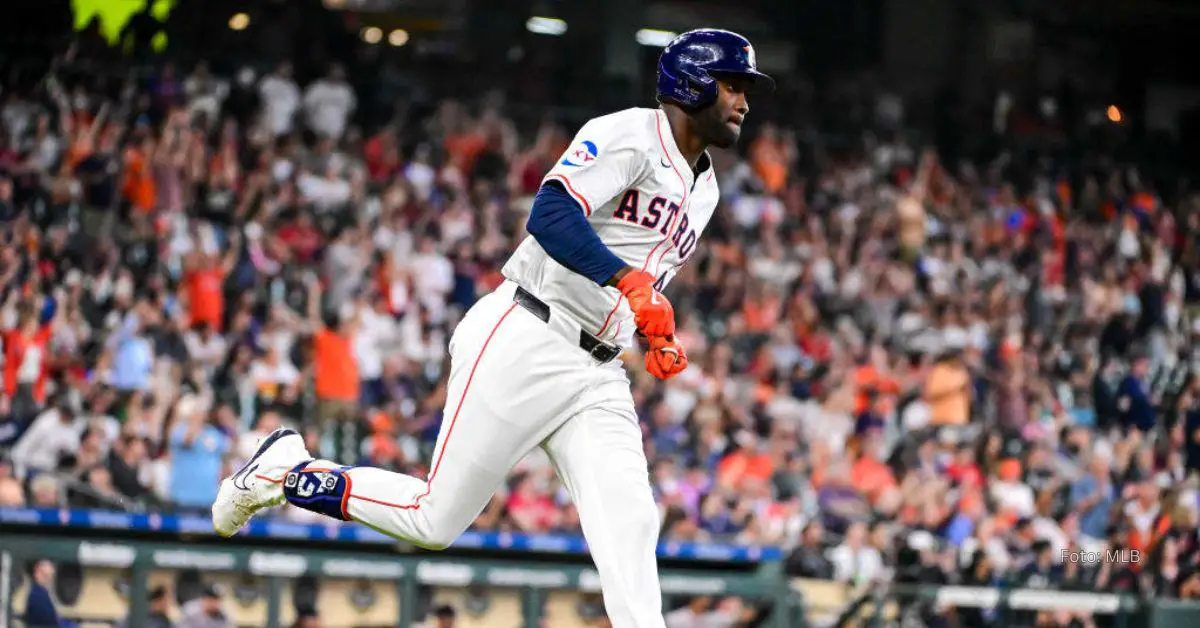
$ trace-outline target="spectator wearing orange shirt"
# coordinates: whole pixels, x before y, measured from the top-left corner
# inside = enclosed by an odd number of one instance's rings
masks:
[[[878,396],[885,395],[898,395],[900,391],[898,383],[888,372],[887,355],[879,346],[872,348],[863,361],[853,370],[853,378],[855,394],[855,401],[854,412],[856,416],[871,409],[873,399]]]
[[[891,470],[883,460],[883,444],[880,435],[873,435],[866,438],[862,448],[862,453],[852,466],[850,472],[851,484],[869,500],[873,502],[886,490],[896,486],[896,480]]]
[[[27,307],[19,314],[17,326],[4,336],[4,391],[11,401],[11,414],[20,420],[31,419],[38,411],[45,398],[45,385],[47,350],[51,329],[39,325],[36,313]]]
[[[971,389],[971,377],[958,351],[951,351],[941,355],[930,371],[924,387],[923,397],[930,409],[930,423],[935,426],[964,426],[970,421]]]
[[[147,214],[153,212],[156,206],[157,192],[151,165],[155,150],[153,137],[147,133],[137,143],[126,150],[124,162],[124,180],[122,186],[122,194],[124,198],[130,205],[135,213]]]
[[[309,286],[308,316],[313,329],[314,387],[317,399],[317,417],[325,430],[333,430],[334,457],[355,460],[359,457],[358,444],[361,440],[358,436],[360,385],[357,363],[354,356],[353,341],[358,325],[357,311],[353,317],[339,321],[333,317],[329,320],[322,314],[321,303],[323,291],[318,280],[314,277]]]
[[[737,489],[746,479],[754,479],[764,482],[768,482],[774,474],[775,468],[774,462],[769,454],[761,450],[758,437],[747,431],[741,431],[736,437],[737,448],[719,462],[716,471],[717,480],[720,485]]]
[[[371,433],[363,442],[363,457],[368,460],[370,465],[390,469],[400,469],[397,463],[403,463],[403,454],[397,443],[398,432],[395,420],[385,412],[379,410],[369,417],[368,424]]]
[[[207,323],[212,330],[223,331],[225,309],[224,304],[224,280],[234,268],[239,258],[241,241],[240,234],[234,231],[230,239],[230,247],[223,258],[219,258],[215,255],[199,253],[190,258],[185,269],[184,280],[188,301],[190,325]]]
[[[778,131],[774,125],[765,124],[759,136],[750,146],[749,155],[752,169],[761,181],[765,192],[772,194],[777,194],[783,190],[787,183],[789,171],[788,152],[785,143],[781,141]]]
[[[756,287],[749,298],[743,304],[742,313],[746,328],[749,332],[767,333],[778,323],[783,307],[783,299],[778,290],[767,288],[760,289]]]
[[[460,131],[447,135],[444,144],[444,148],[449,157],[449,161],[463,173],[468,174],[472,172],[476,160],[486,149],[488,145],[488,137],[479,125],[467,122]]]

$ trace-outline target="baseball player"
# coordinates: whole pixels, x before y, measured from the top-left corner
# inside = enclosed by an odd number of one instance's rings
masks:
[[[378,469],[312,459],[298,434],[284,428],[269,435],[246,465],[222,483],[212,510],[216,532],[233,536],[258,510],[286,502],[336,519],[359,522],[388,535],[430,549],[446,548],[472,523],[517,462],[536,446],[545,449],[578,509],[583,531],[599,573],[607,612],[617,628],[664,627],[655,553],[660,526],[628,378],[616,359],[637,333],[644,340],[646,369],[657,378],[669,379],[688,367],[686,352],[676,339],[673,307],[660,291],[696,249],[697,241],[718,203],[718,188],[707,146],[733,147],[748,110],[746,93],[756,82],[773,87],[773,80],[757,70],[753,46],[744,37],[726,30],[702,29],[681,34],[660,53],[656,94],[661,108],[632,108],[588,121],[544,180],[528,217],[528,236],[502,269],[507,281],[468,310],[449,342],[451,364],[443,419],[427,480]]]

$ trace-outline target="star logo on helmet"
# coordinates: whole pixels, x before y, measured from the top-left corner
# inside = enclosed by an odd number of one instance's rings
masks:
[[[751,68],[756,68],[756,57],[754,49],[751,45],[747,45],[742,48],[745,54],[746,62]]]

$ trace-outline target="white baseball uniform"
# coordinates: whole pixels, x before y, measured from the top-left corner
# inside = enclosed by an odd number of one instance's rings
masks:
[[[477,517],[513,466],[536,446],[544,447],[578,509],[583,531],[599,573],[607,612],[616,628],[663,627],[655,552],[660,524],[649,481],[648,465],[627,377],[618,360],[602,363],[579,346],[581,329],[610,344],[630,347],[634,326],[631,313],[617,289],[600,286],[554,261],[532,237],[527,237],[502,270],[507,280],[495,291],[479,300],[458,324],[449,344],[451,360],[446,406],[428,481],[368,467],[350,469],[345,509],[352,518],[382,532],[426,547],[441,548],[451,544]],[[567,151],[544,179],[559,182],[582,207],[602,241],[622,260],[657,277],[660,290],[692,253],[718,202],[717,183],[707,154],[695,175],[674,142],[664,111],[637,107],[590,120],[583,126]],[[519,286],[550,307],[547,321],[513,299]]]

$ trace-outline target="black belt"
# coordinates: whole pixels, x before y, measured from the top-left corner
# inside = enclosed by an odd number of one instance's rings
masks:
[[[579,346],[595,359],[602,363],[608,362],[618,357],[622,351],[620,347],[605,342],[593,335],[581,329],[579,337]],[[549,324],[550,314],[550,309],[548,305],[518,285],[514,297],[514,301],[544,322]]]

